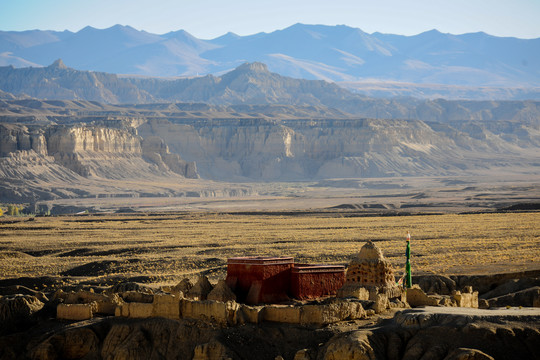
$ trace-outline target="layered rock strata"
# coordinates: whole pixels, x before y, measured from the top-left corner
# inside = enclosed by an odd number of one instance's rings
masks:
[[[405,175],[414,176],[420,174],[442,175],[461,172],[465,169],[486,168],[486,159],[478,156],[482,153],[507,154],[498,158],[500,165],[506,162],[506,155],[517,152],[516,142],[496,134],[516,131],[516,138],[524,138],[518,142],[523,149],[537,147],[537,133],[533,127],[510,125],[503,130],[478,125],[478,135],[469,134],[473,130],[460,123],[453,126],[416,121],[367,119],[322,119],[310,120],[300,119],[279,121],[265,119],[242,118],[238,119],[201,119],[197,121],[174,119],[151,120],[139,126],[138,131],[144,137],[157,136],[165,141],[173,152],[190,161],[196,161],[200,174],[206,178],[225,180],[245,179],[262,180],[293,180],[372,177]]]
[[[167,146],[161,139],[151,138],[145,141],[139,136],[134,128],[124,127],[119,128],[95,125],[54,126],[42,127],[6,124],[0,124],[0,157],[9,157],[19,153],[41,158],[45,161],[47,157],[54,159],[54,162],[83,177],[124,178],[139,177],[141,173],[175,173],[187,178],[198,178],[196,166],[193,162],[187,162],[181,159],[179,155],[170,153]]]

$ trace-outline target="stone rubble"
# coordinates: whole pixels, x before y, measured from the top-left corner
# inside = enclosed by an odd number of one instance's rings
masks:
[[[451,295],[440,295],[436,294],[430,295],[425,293],[420,287],[421,286],[415,284],[406,291],[406,298],[409,305],[413,307],[426,306],[448,306],[461,307],[478,308],[479,306],[478,292],[473,290],[470,286],[466,287],[461,291],[453,290]]]

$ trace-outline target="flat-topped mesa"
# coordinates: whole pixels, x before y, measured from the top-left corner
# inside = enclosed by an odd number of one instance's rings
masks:
[[[269,71],[267,65],[263,63],[259,62],[254,62],[250,63],[248,62],[242,64],[235,69],[236,71],[241,72],[254,72],[265,73],[269,73]]]
[[[360,251],[351,261],[348,267],[344,286],[338,291],[338,296],[343,297],[351,296],[356,297],[368,297],[373,300],[379,294],[385,294],[389,298],[400,297],[402,294],[402,289],[397,286],[392,266],[384,257],[382,252],[370,239],[363,246]],[[368,291],[359,290],[363,288]]]

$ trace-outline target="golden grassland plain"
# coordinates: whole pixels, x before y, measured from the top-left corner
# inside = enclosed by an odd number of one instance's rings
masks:
[[[214,279],[225,276],[227,258],[241,256],[293,256],[299,263],[319,263],[346,264],[367,240],[375,241],[400,276],[403,271],[406,232],[410,231],[412,238],[412,265],[414,274],[491,274],[540,269],[540,212],[362,217],[352,217],[345,213],[331,213],[257,214],[184,213],[96,215],[53,217],[37,217],[30,221],[24,218],[4,218],[0,224],[0,279],[48,276],[79,276],[107,284],[107,279],[130,278],[138,277],[148,282],[158,284],[175,282],[184,277],[193,277],[202,272],[209,274]]]

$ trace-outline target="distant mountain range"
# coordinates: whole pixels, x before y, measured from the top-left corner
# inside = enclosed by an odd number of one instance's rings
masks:
[[[182,30],[158,35],[118,25],[103,30],[87,27],[75,33],[36,30],[20,32],[0,32],[0,65],[12,65],[16,67],[46,66],[61,57],[71,68],[109,73],[167,77],[192,77],[209,74],[221,75],[246,62],[264,62],[272,72],[295,78],[356,82],[360,80],[370,80],[424,84],[501,87],[540,87],[540,39],[501,38],[482,33],[458,35],[444,34],[434,30],[414,36],[406,36],[376,33],[369,34],[358,29],[345,26],[329,26],[297,24],[282,30],[246,36],[240,36],[230,33],[212,40],[200,40]]]
[[[264,63],[245,63],[232,71],[220,76],[209,75],[201,77],[174,79],[120,77],[115,74],[75,70],[67,67],[60,59],[49,66],[38,68],[23,68],[17,69],[12,66],[0,67],[0,99],[8,100],[30,98],[52,100],[84,100],[110,104],[174,103],[204,103],[212,105],[266,105],[273,104],[323,108],[324,114],[317,117],[356,116],[383,119],[411,119],[440,122],[474,120],[509,120],[531,123],[539,123],[540,101],[470,101],[422,100],[407,98],[384,99],[380,98],[371,98],[350,92],[332,83],[320,80],[295,79],[270,72]]]

